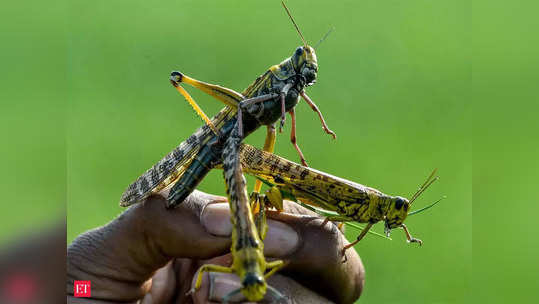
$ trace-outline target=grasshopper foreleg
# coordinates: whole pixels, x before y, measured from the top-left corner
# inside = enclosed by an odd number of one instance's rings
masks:
[[[302,97],[308,104],[318,115],[322,124],[322,126],[325,132],[333,137],[333,139],[336,139],[336,135],[333,131],[329,129],[322,114],[316,104],[308,97],[304,91],[303,91],[299,93]]]
[[[295,110],[294,108],[289,111],[289,113],[291,117],[291,135],[290,139],[292,143],[299,155],[303,166],[308,167],[308,165],[306,161],[302,152],[297,143],[296,132],[296,123]]]
[[[405,224],[401,224],[401,226],[403,229],[406,235],[407,239],[408,242],[412,243],[414,242],[419,243],[420,247],[422,244],[422,240],[412,237],[407,228]]]

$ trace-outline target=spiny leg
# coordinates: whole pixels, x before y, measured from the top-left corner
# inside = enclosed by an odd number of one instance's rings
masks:
[[[355,241],[343,247],[341,254],[345,257],[345,259],[342,263],[346,262],[346,258],[345,251],[350,248],[351,248],[360,241],[366,235],[369,230],[373,225],[374,224],[369,222],[367,225],[361,232],[358,236]]]
[[[420,247],[422,244],[422,240],[412,237],[407,228],[405,224],[401,224],[401,226],[403,229],[406,235],[407,239],[407,241],[411,243],[415,242],[419,243]]]
[[[331,135],[335,140],[336,138],[336,134],[328,128],[328,127],[322,114],[315,103],[308,97],[304,91],[303,90],[300,94],[302,97],[308,104],[312,109],[314,111],[317,113],[320,119],[323,128],[326,133]]]
[[[304,166],[308,167],[308,165],[301,150],[297,144],[296,131],[296,124],[295,109],[293,108],[289,111],[291,118],[292,122],[291,123],[291,135],[290,139],[295,148],[299,155],[302,163]]]
[[[203,274],[206,272],[212,272],[229,273],[233,273],[234,271],[231,267],[227,267],[219,265],[207,264],[202,266],[201,266],[198,273],[195,285],[186,295],[192,295],[197,290],[201,287]]]
[[[179,93],[184,96],[184,97],[192,107],[199,117],[201,117],[204,122],[209,126],[216,135],[219,135],[219,131],[217,129],[208,117],[198,105],[196,102],[186,90],[177,83],[171,80],[172,85],[176,88]]]

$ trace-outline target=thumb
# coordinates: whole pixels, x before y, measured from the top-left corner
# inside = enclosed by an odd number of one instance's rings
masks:
[[[92,298],[96,298],[117,301],[134,301],[143,297],[151,287],[151,278],[155,271],[163,266],[173,258],[182,258],[205,259],[224,254],[230,248],[230,238],[212,235],[201,222],[199,217],[206,205],[216,202],[223,202],[225,198],[194,191],[177,209],[166,210],[166,200],[160,196],[153,196],[142,202],[129,208],[118,217],[104,226],[89,231],[76,238],[67,250],[67,294],[73,293],[73,284],[75,280],[90,280],[92,285]],[[229,220],[224,216],[222,220]]]

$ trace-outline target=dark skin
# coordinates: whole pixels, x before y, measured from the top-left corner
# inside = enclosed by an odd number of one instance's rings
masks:
[[[142,304],[170,303],[218,303],[220,298],[238,287],[239,282],[235,276],[221,274],[205,276],[202,286],[192,297],[184,295],[194,286],[193,277],[200,266],[207,263],[229,265],[231,260],[229,252],[231,225],[228,216],[228,207],[225,198],[195,191],[178,208],[170,210],[165,209],[167,193],[150,197],[146,201],[132,206],[108,224],[79,235],[67,249],[67,285],[68,303],[134,303],[140,300]],[[268,283],[296,303],[352,303],[359,298],[363,288],[365,272],[361,260],[355,250],[346,250],[347,262],[342,264],[341,250],[348,242],[334,224],[321,226],[322,221],[311,212],[291,202],[285,202],[283,213],[268,212],[268,223],[269,229],[265,242],[265,255],[267,259],[282,259],[288,263],[284,269],[268,279]],[[73,280],[91,280],[92,299],[73,298]]]

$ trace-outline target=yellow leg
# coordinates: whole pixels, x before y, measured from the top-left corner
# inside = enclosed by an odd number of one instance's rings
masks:
[[[179,93],[184,96],[184,97],[193,108],[195,111],[202,119],[212,130],[216,135],[220,135],[216,127],[215,126],[208,117],[198,105],[188,92],[182,87],[180,85],[173,83],[173,84]]]
[[[269,278],[272,275],[279,270],[285,266],[285,263],[281,260],[277,260],[275,261],[269,262],[266,264],[266,268],[268,269],[272,269],[269,272],[264,275],[265,279]]]
[[[189,292],[191,293],[197,290],[201,287],[202,279],[203,274],[206,272],[212,272],[229,273],[233,273],[233,269],[230,267],[221,266],[219,265],[207,264],[200,267],[194,290],[193,289]]]
[[[179,72],[172,72],[170,79],[171,83],[176,89],[189,103],[195,111],[212,130],[215,134],[219,134],[217,129],[208,117],[184,88],[180,86],[180,83],[187,83],[199,89],[227,105],[237,109],[239,103],[245,98],[241,94],[230,89],[216,85],[205,83],[189,77]]]
[[[173,85],[177,85],[182,82],[191,85],[196,88],[197,88],[213,97],[227,105],[237,109],[239,103],[244,99],[245,99],[243,95],[233,90],[217,85],[206,83],[187,76],[182,73],[176,71],[171,73],[171,77],[170,78]]]
[[[275,147],[276,137],[276,132],[275,125],[271,125],[267,127],[267,133],[263,150],[270,153],[273,153]],[[263,183],[258,178],[255,182],[255,184],[253,192],[259,194]]]

